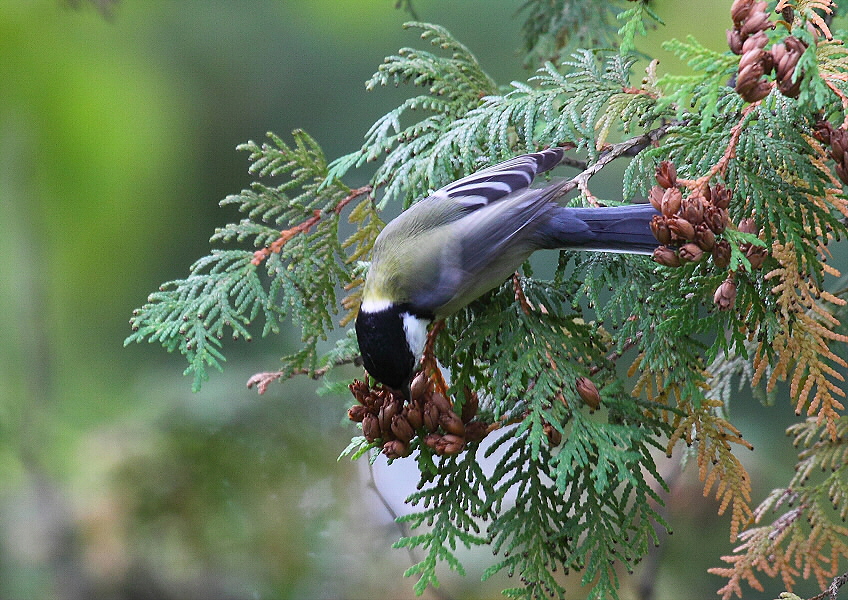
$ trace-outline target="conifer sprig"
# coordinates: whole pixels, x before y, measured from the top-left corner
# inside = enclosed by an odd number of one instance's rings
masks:
[[[718,591],[723,599],[743,596],[742,583],[762,592],[763,587],[758,574],[780,578],[788,590],[792,590],[800,577],[814,576],[822,589],[827,589],[832,579],[845,569],[842,562],[848,558],[848,529],[844,524],[848,510],[848,420],[844,415],[832,424],[833,432],[818,424],[814,417],[789,428],[787,433],[794,438],[794,445],[800,449],[794,475],[786,488],[773,490],[753,513],[757,524],[772,514],[779,514],[768,524],[746,529],[739,536],[743,543],[734,550],[734,554],[722,558],[729,566],[710,569],[711,573],[726,577],[729,581]]]
[[[338,233],[339,214],[345,205],[371,189],[351,190],[339,182],[321,187],[327,176],[326,162],[318,144],[303,131],[295,131],[293,146],[288,146],[277,136],[269,134],[271,142],[261,145],[251,142],[239,147],[250,152],[251,172],[261,177],[285,177],[281,184],[273,187],[257,182],[251,188],[226,198],[221,205],[236,205],[246,218],[216,231],[211,240],[218,243],[252,243],[258,250],[243,249],[217,250],[193,264],[189,278],[164,283],[132,317],[133,334],[124,342],[161,342],[168,351],[179,350],[190,362],[185,372],[194,376],[193,389],[197,390],[208,377],[207,367],[220,368],[225,358],[221,351],[223,337],[229,331],[233,338],[252,339],[250,328],[258,317],[262,319],[262,336],[279,332],[281,320],[290,315],[302,328],[303,349],[284,359],[284,374],[300,369],[310,372],[318,366],[317,344],[335,327],[333,319],[338,312],[336,290],[338,285],[351,282],[351,272]]]

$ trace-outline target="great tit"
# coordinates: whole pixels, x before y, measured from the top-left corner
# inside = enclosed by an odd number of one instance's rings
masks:
[[[570,248],[588,250],[650,254],[659,244],[649,228],[652,217],[658,213],[649,203],[617,207],[583,208],[562,207],[555,202],[566,182],[562,181],[538,188],[530,187],[536,175],[556,167],[563,158],[563,148],[553,148],[517,157],[469,175],[442,188],[417,203],[386,225],[375,241],[355,327],[364,366],[372,377],[409,398],[409,385],[424,348],[428,327],[434,320],[445,318],[506,280],[535,250]]]

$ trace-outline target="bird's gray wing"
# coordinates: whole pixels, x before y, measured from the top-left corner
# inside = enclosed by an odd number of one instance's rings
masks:
[[[522,155],[474,173],[439,189],[426,199],[409,209],[405,226],[419,236],[413,251],[440,257],[436,277],[421,277],[415,291],[416,305],[422,310],[439,314],[471,295],[475,296],[497,285],[513,270],[520,264],[533,249],[522,236],[537,225],[537,220],[548,208],[548,189],[529,189],[536,175],[551,169],[562,161],[563,148],[552,148],[538,152]],[[435,227],[450,229],[450,234],[439,234],[435,240],[431,233]]]
[[[501,257],[508,262],[519,261],[511,269],[515,269],[533,251],[540,248],[537,237],[538,230],[549,221],[551,212],[560,207],[550,200],[556,193],[559,186],[555,184],[544,188],[527,190],[472,213],[453,225],[458,232],[457,237],[462,243],[462,261],[467,271],[477,273],[490,267],[493,261]]]
[[[562,148],[556,147],[529,154],[522,155],[479,171],[449,184],[435,192],[433,196],[446,197],[472,210],[486,206],[530,186],[537,175],[553,168],[561,162],[564,152]]]
[[[549,219],[549,212],[560,207],[549,200],[552,188],[525,190],[477,209],[447,226],[452,231],[444,237],[451,242],[436,251],[441,255],[438,275],[419,298],[430,306],[433,313],[451,312],[503,282],[539,246],[536,233]]]

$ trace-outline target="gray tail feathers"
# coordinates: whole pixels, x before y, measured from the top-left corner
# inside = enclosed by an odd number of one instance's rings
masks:
[[[569,248],[600,251],[650,254],[660,244],[651,232],[650,223],[654,215],[661,214],[649,204],[633,204],[619,207],[579,208],[557,207],[551,214],[551,218],[541,232],[543,246],[549,248]]]

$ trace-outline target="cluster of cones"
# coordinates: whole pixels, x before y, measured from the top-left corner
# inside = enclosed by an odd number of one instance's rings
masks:
[[[731,191],[720,184],[698,188],[685,197],[677,184],[676,169],[669,161],[662,161],[657,168],[656,177],[658,184],[650,190],[649,201],[661,214],[653,217],[651,224],[652,232],[662,245],[655,250],[653,257],[655,261],[666,266],[675,267],[685,263],[701,261],[708,252],[718,267],[725,268],[729,264],[731,249],[729,243],[716,237],[723,232],[730,223],[727,210],[731,200]]]
[[[678,185],[675,166],[668,161],[662,161],[657,168],[656,177],[658,184],[650,190],[649,201],[662,214],[652,217],[651,230],[662,245],[653,252],[653,260],[666,266],[675,267],[691,262],[700,262],[708,253],[717,267],[726,268],[730,263],[731,249],[728,240],[716,238],[730,225],[728,210],[732,197],[731,190],[720,184],[704,185],[693,190],[686,196]],[[714,301],[719,310],[728,310],[733,306],[736,296],[736,286],[732,274],[716,289]],[[753,270],[761,267],[767,255],[765,248],[749,243],[740,244],[740,249],[747,257]],[[746,219],[738,224],[738,229],[745,233],[757,234],[753,219]]]
[[[821,120],[816,123],[813,136],[818,140],[830,148],[829,155],[835,162],[835,171],[842,182],[848,184],[848,131],[841,128],[835,128],[827,121]]]
[[[371,443],[381,443],[384,454],[393,459],[408,456],[411,451],[411,444],[417,437],[437,455],[453,455],[462,452],[468,442],[479,442],[489,433],[490,427],[484,422],[476,419],[479,403],[476,393],[467,391],[460,415],[456,413],[449,399],[434,388],[432,382],[420,372],[411,385],[411,400],[407,401],[401,396],[380,385],[372,387],[366,382],[355,380],[349,387],[358,403],[349,409],[348,416],[352,421],[362,423],[363,436]]]
[[[782,43],[774,44],[768,52],[764,47],[769,43],[765,29],[774,29],[775,24],[770,22],[766,11],[767,1],[737,0],[732,5],[731,12],[734,28],[727,31],[727,41],[732,52],[741,56],[736,79],[735,89],[746,102],[755,102],[764,98],[776,83],[779,91],[785,96],[795,98],[800,92],[802,76],[796,76],[795,71],[799,60],[806,48],[804,42],[793,36],[787,36]],[[764,78],[772,72],[776,73],[774,82]]]

